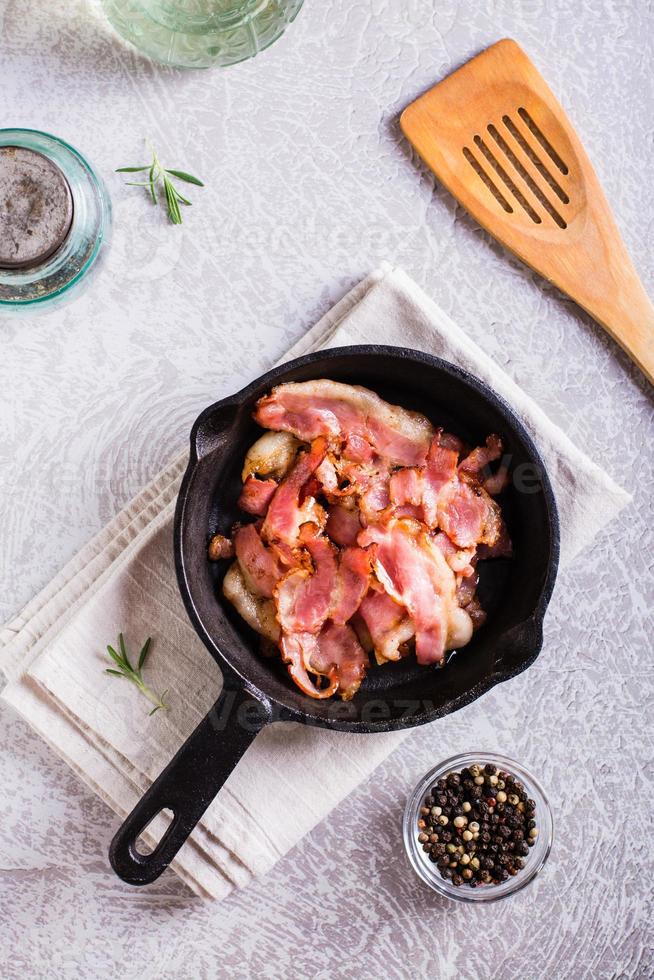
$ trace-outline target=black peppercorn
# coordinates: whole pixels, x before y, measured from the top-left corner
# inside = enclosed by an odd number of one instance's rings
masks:
[[[447,775],[436,783],[420,808],[418,824],[418,840],[431,861],[436,864],[442,877],[451,881],[458,887],[466,884],[470,887],[501,882],[518,874],[525,864],[524,858],[536,841],[538,829],[534,817],[536,805],[527,795],[522,784],[512,776],[489,763],[485,766],[475,765]],[[474,781],[483,775],[483,786]]]

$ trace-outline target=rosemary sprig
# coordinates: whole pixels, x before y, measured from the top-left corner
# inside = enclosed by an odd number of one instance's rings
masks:
[[[136,685],[143,694],[155,707],[148,714],[153,715],[157,710],[162,709],[166,710],[168,706],[164,700],[168,692],[167,690],[160,696],[145,684],[142,673],[151,644],[151,640],[149,636],[140,651],[136,668],[132,666],[128,657],[123,634],[120,632],[118,644],[120,653],[116,651],[111,645],[107,645],[107,652],[116,665],[118,669],[106,668],[106,672],[115,676],[124,677]]]
[[[176,169],[167,169],[162,166],[153,148],[151,146],[152,153],[152,160],[150,164],[139,166],[134,166],[117,168],[116,173],[140,173],[148,171],[148,179],[144,181],[127,181],[128,186],[146,186],[154,204],[158,204],[157,187],[161,181],[169,218],[173,224],[182,224],[182,216],[179,204],[191,207],[191,202],[183,196],[173,183],[171,177],[203,188],[203,182],[187,172]]]

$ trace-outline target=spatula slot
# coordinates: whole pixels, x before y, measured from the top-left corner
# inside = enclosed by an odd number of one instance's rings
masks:
[[[509,203],[496,186],[472,152],[468,147],[463,147],[463,154],[465,158],[475,172],[493,195],[498,202],[507,213],[513,213],[513,209]]]
[[[556,210],[538,185],[523,165],[506,141],[493,124],[489,124],[487,128],[490,135],[537,199],[559,227],[563,229],[567,228],[567,223]]]
[[[489,163],[532,221],[536,224],[541,224],[541,218],[526,199],[513,180],[506,171],[490,149],[479,135],[475,135],[474,142]]]
[[[531,145],[513,121],[510,116],[505,115],[501,118],[505,126],[514,139],[531,162],[558,197],[562,203],[568,204],[570,199],[568,195],[559,184],[547,168]]]
[[[567,175],[569,171],[568,167],[563,161],[548,139],[535,122],[529,113],[524,107],[520,107],[517,112],[535,137],[563,175]]]

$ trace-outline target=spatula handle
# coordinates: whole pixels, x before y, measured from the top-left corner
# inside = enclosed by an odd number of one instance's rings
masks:
[[[599,322],[623,349],[654,386],[654,306],[645,292],[642,285],[634,272],[625,279],[620,290],[616,292],[614,297],[598,304],[583,304],[592,317]]]

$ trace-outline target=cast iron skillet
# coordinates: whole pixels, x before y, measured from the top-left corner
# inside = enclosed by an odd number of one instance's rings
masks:
[[[512,409],[482,382],[457,367],[420,352],[380,346],[355,346],[310,354],[272,370],[239,393],[207,408],[192,426],[190,460],[180,489],[175,516],[175,557],[179,587],[193,625],[221,669],[225,683],[219,699],[125,821],[112,842],[109,856],[116,874],[131,884],[146,884],[156,879],[168,865],[263,725],[282,719],[355,733],[374,733],[421,725],[459,709],[534,663],[542,645],[542,621],[556,577],[559,548],[558,518],[551,486],[536,447]],[[491,431],[501,434],[510,462],[512,483],[500,499],[514,545],[513,559],[481,562],[480,597],[489,617],[469,645],[450,658],[444,669],[418,666],[413,657],[369,671],[361,688],[351,702],[311,700],[292,683],[280,658],[262,658],[257,638],[222,597],[220,584],[228,563],[209,564],[206,543],[213,532],[227,533],[240,516],[236,507],[244,453],[261,432],[250,417],[256,400],[278,383],[323,378],[368,386],[389,401],[419,411],[473,445],[480,445]],[[153,853],[144,854],[135,849],[138,836],[164,807],[173,812],[171,823]]]

